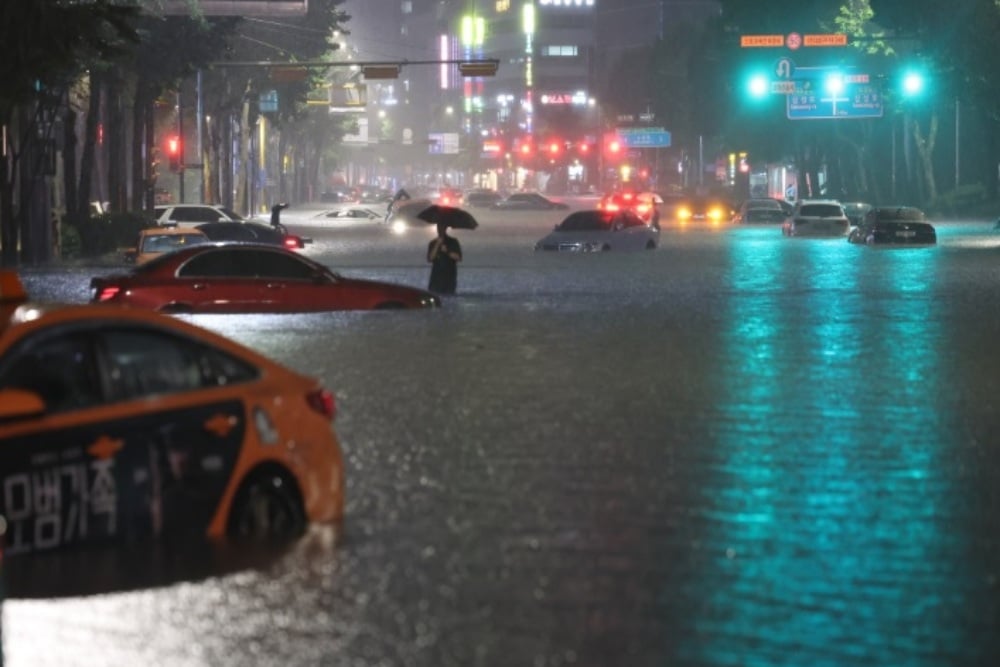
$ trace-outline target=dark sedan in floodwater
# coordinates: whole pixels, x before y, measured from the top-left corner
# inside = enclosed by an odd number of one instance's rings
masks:
[[[566,210],[570,207],[563,202],[550,199],[539,193],[535,192],[512,193],[508,198],[494,203],[492,207],[499,210],[512,211]]]
[[[848,241],[855,244],[876,245],[900,245],[904,246],[923,245],[934,245],[937,241],[935,228],[926,219],[924,212],[918,208],[903,206],[876,207],[868,211],[859,225],[853,228],[848,236]]]
[[[113,303],[170,312],[196,313],[295,312],[420,308],[432,308],[441,305],[438,297],[421,289],[392,283],[345,277],[308,258],[279,246],[228,243],[191,246],[156,258],[129,273],[95,278],[91,281],[92,301]]]

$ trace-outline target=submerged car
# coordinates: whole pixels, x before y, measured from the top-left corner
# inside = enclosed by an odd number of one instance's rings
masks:
[[[170,226],[159,226],[141,230],[138,236],[136,247],[128,250],[125,254],[126,261],[141,265],[162,254],[184,247],[209,242],[209,238],[201,231],[195,228]]]
[[[285,247],[291,249],[301,249],[313,240],[283,231],[272,226],[254,222],[233,222],[222,221],[211,223],[199,224],[194,228],[200,231],[211,241],[221,242],[228,241],[265,244]]]
[[[869,211],[873,209],[872,205],[864,202],[842,202],[842,206],[852,226],[860,225]]]
[[[650,250],[656,248],[659,242],[659,230],[647,224],[637,215],[630,211],[585,210],[572,213],[553,229],[551,233],[536,243],[535,251],[588,252]]]
[[[937,243],[936,231],[932,224],[928,222],[923,211],[915,207],[899,206],[876,207],[868,211],[859,225],[851,230],[848,239],[850,243],[872,245],[933,245]]]
[[[157,224],[162,225],[194,226],[198,224],[224,221],[229,222],[245,222],[246,218],[232,210],[221,205],[207,204],[168,204],[154,207],[154,214]]]
[[[334,425],[334,395],[316,379],[292,370],[218,334],[173,317],[143,310],[101,305],[57,305],[26,302],[4,303],[0,294],[0,489],[0,514],[7,520],[6,558],[74,547],[164,539],[235,538],[257,540],[298,537],[310,522],[340,521],[344,512],[344,461]]]
[[[700,196],[696,197],[687,197],[673,203],[671,222],[680,226],[718,227],[732,219],[732,211],[729,203],[720,198]]]
[[[796,237],[840,237],[848,235],[850,222],[840,203],[835,200],[803,200],[796,204],[793,214],[783,223],[782,232],[785,236]]]
[[[738,210],[734,215],[732,221],[736,224],[781,222],[793,213],[794,206],[786,201],[772,198],[751,198],[743,202]]]
[[[556,210],[567,210],[569,207],[566,203],[551,199],[537,192],[523,192],[521,193],[513,193],[508,197],[493,204],[492,208],[507,211],[521,211],[526,210],[533,211]]]
[[[438,297],[424,290],[404,285],[342,276],[319,263],[283,247],[251,244],[217,244],[213,243],[186,248],[157,258],[135,269],[130,273],[93,278],[91,282],[92,302],[124,305],[176,313],[314,312],[318,311],[423,308],[439,307],[440,301]]]

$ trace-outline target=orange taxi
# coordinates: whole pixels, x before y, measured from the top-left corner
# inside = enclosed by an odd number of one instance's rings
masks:
[[[178,319],[144,310],[102,305],[41,305],[28,302],[14,274],[0,270],[0,514],[5,520],[7,558],[80,545],[164,538],[230,537],[249,540],[286,539],[302,534],[309,521],[332,522],[342,519],[344,504],[344,463],[334,427],[335,398],[318,380],[294,371],[224,337]]]

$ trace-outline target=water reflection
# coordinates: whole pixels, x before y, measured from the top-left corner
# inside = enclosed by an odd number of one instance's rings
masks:
[[[940,308],[935,296],[935,251],[872,252],[840,242],[763,243],[750,234],[730,247],[732,287],[740,296],[729,300],[720,344],[730,373],[719,374],[720,426],[713,475],[704,493],[703,544],[712,545],[684,598],[704,600],[703,608],[688,621],[690,639],[679,652],[693,664],[787,665],[820,664],[953,664],[975,653],[960,613],[967,582],[961,576],[964,538],[948,520],[960,499],[946,471],[951,438],[933,388],[945,381],[938,351],[945,344]]]

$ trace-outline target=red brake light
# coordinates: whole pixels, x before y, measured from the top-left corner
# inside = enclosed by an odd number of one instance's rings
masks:
[[[299,238],[295,236],[284,236],[284,245],[286,248],[295,249],[302,247]]]
[[[112,300],[121,290],[121,288],[117,286],[105,286],[100,291],[97,297],[97,301],[102,302]]]
[[[613,202],[609,202],[603,209],[607,211],[614,212],[619,211],[621,207],[617,203]]]
[[[321,388],[309,392],[306,396],[307,402],[311,408],[333,422],[336,415],[336,403],[335,398],[332,392],[325,388]]]

